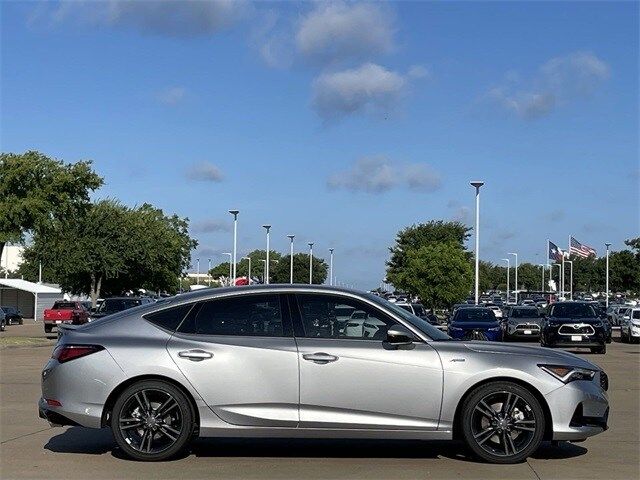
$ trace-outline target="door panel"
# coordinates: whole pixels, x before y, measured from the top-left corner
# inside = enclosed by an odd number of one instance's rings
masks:
[[[300,427],[347,428],[432,429],[436,429],[438,425],[442,393],[442,368],[438,354],[428,344],[416,344],[412,350],[386,350],[380,341],[314,339],[298,339],[300,354]],[[304,360],[303,355],[322,353],[337,357],[335,361],[320,363]]]
[[[275,294],[242,295],[204,301],[196,305],[178,327],[178,332],[168,342],[167,349],[178,367],[209,406],[223,420],[234,425],[294,427],[298,425],[299,372],[296,342],[292,335],[288,307],[283,308],[280,296]]]
[[[275,338],[204,336],[176,334],[169,342],[167,346],[169,353],[181,371],[209,406],[222,420],[235,425],[260,426],[296,426],[298,422],[298,397],[299,393],[297,348],[293,338]],[[213,354],[211,358],[202,360],[193,360],[180,355],[180,352],[188,352],[194,350],[199,350]]]

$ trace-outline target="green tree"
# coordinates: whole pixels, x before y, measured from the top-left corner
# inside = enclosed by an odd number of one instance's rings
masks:
[[[402,273],[397,276],[395,285],[411,294],[418,295],[423,303],[430,308],[445,308],[457,302],[464,300],[472,287],[473,279],[473,269],[467,255],[456,242],[442,242],[438,243],[430,243],[419,248],[409,250],[406,256]]]
[[[264,281],[264,267],[266,259],[266,250],[254,250],[245,256],[251,258],[251,274],[252,278],[259,278]],[[229,277],[229,262],[223,262],[211,268],[209,274],[214,278]],[[249,262],[245,259],[239,256],[236,271],[237,278],[248,275]],[[270,249],[270,274],[273,283],[273,272],[275,267],[281,259],[281,253]]]
[[[309,284],[309,255],[304,253],[294,254],[293,262],[294,272],[293,283],[305,284]],[[272,271],[271,283],[290,283],[290,266],[291,264],[289,255],[284,255]],[[323,284],[326,280],[328,272],[328,267],[324,259],[313,256],[313,284]]]
[[[85,161],[69,164],[52,159],[36,151],[28,151],[22,154],[6,153],[0,154],[0,256],[6,243],[10,241],[23,241],[25,233],[42,231],[50,227],[54,221],[82,214],[89,204],[89,193],[103,185],[103,179],[93,171],[91,161]]]
[[[60,284],[63,289],[73,293],[90,295],[94,304],[101,293],[117,294],[140,288],[152,290],[177,291],[179,274],[189,265],[190,252],[197,244],[188,234],[188,220],[173,216],[165,216],[162,211],[147,204],[135,209],[131,209],[113,200],[103,200],[90,206],[83,214],[57,220],[50,223],[45,232],[39,230],[34,234],[32,244],[25,249],[22,271],[28,276],[35,277],[39,262],[42,262],[46,276]]]
[[[459,222],[447,222],[440,220],[414,225],[413,225],[398,232],[396,236],[395,245],[389,248],[390,258],[387,263],[387,272],[386,276],[389,282],[398,288],[403,288],[397,283],[400,279],[406,266],[411,251],[420,249],[422,246],[437,244],[450,243],[456,246],[460,251],[464,251],[464,243],[470,235],[470,228]],[[468,260],[472,259],[470,253],[464,253]]]

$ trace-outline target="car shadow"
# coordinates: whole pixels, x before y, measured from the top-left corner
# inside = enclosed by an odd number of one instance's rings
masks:
[[[468,462],[477,462],[461,442],[451,441],[337,439],[286,439],[200,438],[191,443],[191,447],[173,460],[179,460],[192,456],[206,458],[239,457],[265,458],[269,457],[284,458],[370,458],[433,459],[444,458]],[[45,449],[58,453],[98,455],[110,453],[118,459],[129,460],[117,446],[110,429],[104,428],[99,430],[80,427],[70,427],[62,433],[54,436],[44,445]],[[532,457],[536,459],[565,459],[585,455],[587,448],[561,441],[556,447],[549,442],[543,442],[538,450]]]

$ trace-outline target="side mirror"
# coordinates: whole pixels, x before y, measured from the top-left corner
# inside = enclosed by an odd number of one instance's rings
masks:
[[[388,329],[387,334],[386,343],[391,346],[395,347],[408,346],[413,344],[415,337],[412,332],[402,325],[396,324]]]

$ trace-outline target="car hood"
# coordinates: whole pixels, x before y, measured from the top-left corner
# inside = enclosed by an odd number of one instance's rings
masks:
[[[578,318],[556,317],[548,317],[548,322],[563,323],[585,323],[589,324],[592,323],[601,322],[601,318],[584,317],[586,318]]]
[[[463,347],[474,352],[511,355],[519,355],[533,357],[539,357],[541,363],[547,363],[595,369],[599,370],[599,367],[571,353],[564,351],[529,345],[524,345],[510,344],[495,342],[461,342]]]
[[[500,326],[500,322],[451,322],[450,326],[458,328],[467,329],[483,329],[496,328]]]

